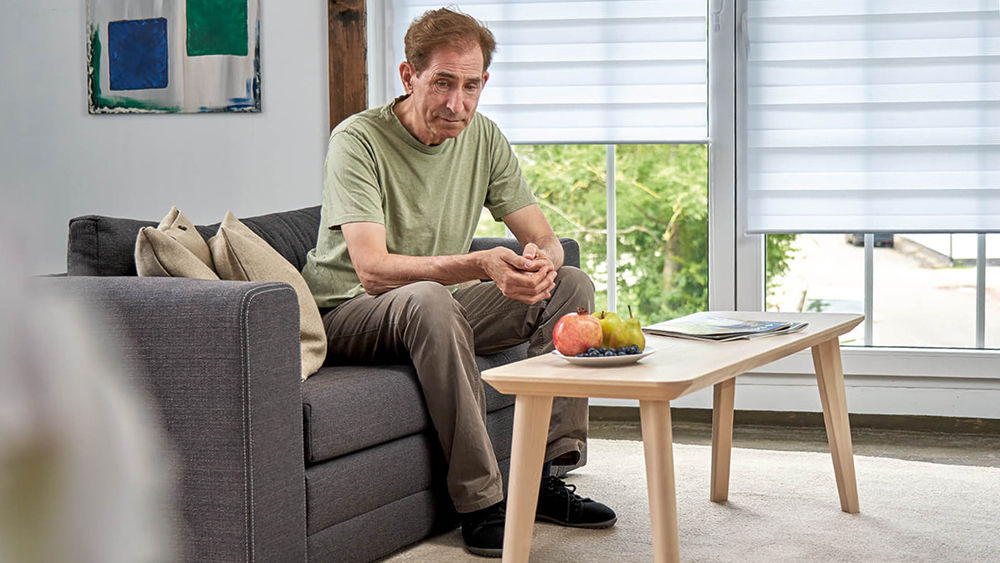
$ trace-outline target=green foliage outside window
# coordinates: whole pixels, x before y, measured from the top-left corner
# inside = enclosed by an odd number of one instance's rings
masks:
[[[706,145],[619,145],[616,149],[616,192],[617,310],[624,315],[628,305],[646,324],[708,309],[708,159]],[[557,236],[575,238],[581,245],[581,266],[594,279],[597,290],[597,311],[606,308],[607,298],[606,288],[606,148],[602,145],[538,145],[515,147],[526,178]],[[783,234],[784,238],[768,237],[768,281],[786,270],[793,238]],[[492,222],[487,213],[476,236],[503,236],[502,224]]]

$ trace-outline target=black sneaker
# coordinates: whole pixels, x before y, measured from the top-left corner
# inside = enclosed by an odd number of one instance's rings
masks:
[[[605,505],[587,498],[582,498],[575,493],[576,485],[567,485],[561,478],[554,476],[543,477],[540,490],[536,514],[536,520],[556,523],[563,526],[596,529],[608,528],[616,524],[616,515],[614,511]]]
[[[501,502],[475,512],[460,514],[462,533],[466,549],[473,554],[488,557],[501,557],[502,553],[505,519],[505,502]]]

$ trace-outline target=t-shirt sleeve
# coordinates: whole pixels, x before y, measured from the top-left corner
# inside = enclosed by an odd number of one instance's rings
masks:
[[[505,216],[524,207],[536,203],[534,196],[524,177],[515,154],[509,142],[496,125],[487,120],[489,130],[488,134],[489,144],[491,148],[491,162],[490,181],[485,202],[485,206],[491,213],[494,219],[499,221]]]
[[[325,165],[323,201],[323,215],[327,220],[327,228],[338,229],[343,224],[353,222],[371,222],[385,224],[382,202],[383,196],[378,179],[375,160],[367,144],[354,134],[347,132],[335,132],[330,139]]]

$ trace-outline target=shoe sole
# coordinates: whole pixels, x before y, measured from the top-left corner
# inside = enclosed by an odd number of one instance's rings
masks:
[[[552,523],[566,527],[582,528],[587,529],[604,529],[612,527],[617,522],[617,517],[611,519],[607,521],[594,523],[586,523],[576,524],[570,523],[547,516],[543,515],[536,515],[536,521]]]
[[[493,558],[498,558],[502,557],[502,548],[481,548],[468,546],[464,546],[466,550],[471,553],[478,556]]]

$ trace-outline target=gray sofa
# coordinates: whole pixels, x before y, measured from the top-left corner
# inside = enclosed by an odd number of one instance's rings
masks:
[[[102,307],[141,373],[142,383],[179,459],[177,490],[185,561],[366,561],[385,556],[406,545],[455,526],[458,522],[444,487],[444,462],[411,365],[325,365],[317,374],[300,383],[297,303],[294,291],[286,284],[136,277],[132,250],[138,229],[156,222],[87,215],[70,220],[66,277],[45,280]],[[242,219],[300,270],[316,240],[319,224],[319,207]],[[514,397],[501,395],[486,385],[488,427],[505,479],[509,463]],[[525,357],[526,344],[477,360],[482,369]],[[563,240],[567,264],[579,266],[579,248],[573,240]],[[505,239],[476,239],[472,250],[503,244],[516,248],[516,242]],[[217,224],[197,228],[206,239],[217,231]]]

